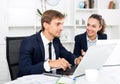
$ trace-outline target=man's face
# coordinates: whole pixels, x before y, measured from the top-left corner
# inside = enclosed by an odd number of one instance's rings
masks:
[[[56,18],[58,19],[53,19],[50,24],[47,25],[47,28],[46,28],[50,36],[54,37],[52,38],[56,37],[60,37],[61,33],[61,32],[63,29],[63,19],[60,19]]]

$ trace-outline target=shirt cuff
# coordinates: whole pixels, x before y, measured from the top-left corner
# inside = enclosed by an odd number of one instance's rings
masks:
[[[45,61],[44,63],[44,67],[45,71],[49,72],[50,71],[50,67],[48,61]]]

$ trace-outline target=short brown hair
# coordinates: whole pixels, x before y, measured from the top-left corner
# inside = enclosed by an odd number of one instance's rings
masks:
[[[49,24],[52,20],[56,18],[62,19],[66,16],[58,11],[54,10],[48,10],[44,12],[41,18],[41,24],[43,32],[45,28],[44,29],[43,23],[45,22]]]

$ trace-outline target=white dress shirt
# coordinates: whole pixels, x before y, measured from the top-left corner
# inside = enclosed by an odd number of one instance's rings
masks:
[[[45,58],[44,67],[45,71],[49,71],[48,72],[51,70],[48,62],[49,58],[49,54],[48,47],[49,40],[44,36],[42,32],[41,33],[40,32],[43,43],[45,51]],[[52,45],[52,60],[55,60],[56,59],[55,50],[53,44]]]
[[[94,41],[93,41],[89,39],[88,35],[86,35],[87,39],[87,44],[88,48],[92,46],[96,45],[97,39],[98,41],[98,35]]]

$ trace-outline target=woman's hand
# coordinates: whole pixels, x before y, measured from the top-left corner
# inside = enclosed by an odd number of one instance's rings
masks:
[[[76,58],[75,64],[78,65],[81,61],[83,57],[82,56],[78,56],[80,57]]]
[[[84,56],[86,52],[82,49],[81,51],[82,57]]]

